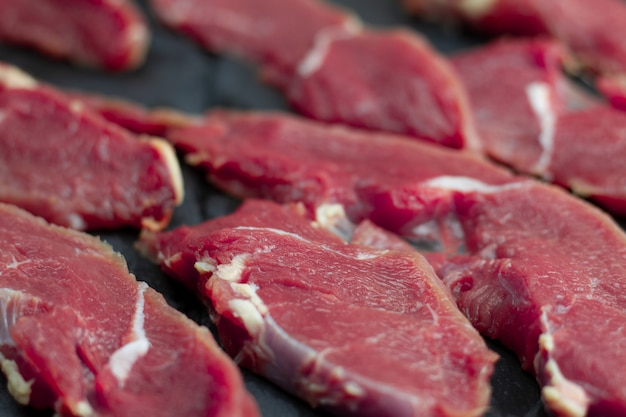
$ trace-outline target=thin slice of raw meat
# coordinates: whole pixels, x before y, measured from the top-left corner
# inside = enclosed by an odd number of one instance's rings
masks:
[[[479,47],[453,56],[451,60],[468,93],[483,151],[491,157],[522,172],[542,175],[552,155],[553,138],[557,115],[565,106],[559,90],[564,78],[561,72],[561,62],[563,54],[559,44],[543,40],[505,40]]]
[[[206,48],[217,53],[233,54],[262,65],[266,80],[278,86],[284,85],[297,70],[299,63],[313,46],[317,33],[326,30],[339,33],[355,30],[359,25],[358,20],[341,10],[315,0],[262,0],[151,0],[151,4],[155,12],[163,23],[189,36]]]
[[[0,0],[0,41],[26,45],[53,57],[68,59],[79,64],[114,71],[130,70],[137,67],[143,63],[149,44],[149,33],[146,22],[138,9],[128,0]]]
[[[471,1],[449,0],[403,0],[409,10],[417,14],[442,19],[462,20],[478,30],[496,35],[509,34],[526,36],[549,35],[563,42],[576,58],[577,63],[571,63],[570,68],[581,66],[604,75],[626,73],[626,46],[623,41],[626,37],[626,4],[620,0],[485,0]]]
[[[170,26],[189,35],[211,51],[222,53],[232,52],[258,63],[265,78],[280,88],[294,107],[308,116],[327,122],[338,122],[369,129],[402,133],[455,148],[477,149],[479,145],[464,89],[447,61],[432,48],[425,39],[414,33],[400,30],[384,31],[362,30],[358,21],[347,14],[317,0],[300,0],[287,2],[276,0],[201,1],[197,0],[153,0],[152,4],[161,20]]]
[[[489,380],[495,356],[458,310],[448,292],[423,257],[416,253],[380,251],[343,242],[302,216],[297,208],[283,207],[270,202],[249,201],[234,214],[192,227],[181,227],[170,232],[143,234],[141,244],[170,274],[195,288],[211,307],[223,345],[238,362],[306,400],[312,405],[326,408],[338,415],[378,416],[479,416],[486,410],[489,398]]]
[[[605,105],[600,105],[574,112],[567,112],[559,116],[554,137],[554,153],[546,172],[553,182],[571,189],[577,194],[589,198],[614,214],[626,215],[626,113]]]
[[[16,204],[54,223],[78,229],[118,228],[127,226],[160,229],[168,224],[174,208],[182,199],[182,177],[174,149],[162,139],[147,137],[137,137],[98,116],[76,101],[49,87],[41,85],[14,67],[0,65],[0,201]]]
[[[270,198],[281,203],[297,201],[302,202],[312,211],[335,204],[343,206],[353,223],[367,218],[384,227],[405,236],[413,235],[419,239],[430,239],[427,228],[413,229],[420,218],[431,215],[419,195],[421,183],[431,178],[443,175],[463,175],[496,185],[520,180],[508,172],[476,157],[457,151],[388,134],[372,133],[340,126],[331,126],[279,113],[252,113],[221,111],[212,111],[204,118],[186,126],[174,127],[168,131],[167,138],[187,156],[187,162],[207,170],[210,179],[224,190],[239,197],[255,197]]]
[[[479,149],[479,145],[465,91],[456,74],[445,59],[437,54],[424,39],[413,33],[398,30],[384,32],[366,31],[350,36],[335,39],[318,52],[313,65],[302,67],[290,85],[287,94],[289,101],[302,114],[321,121],[342,123],[357,127],[409,135],[450,147]]]
[[[557,43],[539,40],[505,40],[453,56],[452,61],[468,92],[485,152],[490,156],[522,173],[535,175],[563,186],[582,196],[590,198],[613,213],[626,215],[626,114],[615,110],[596,99],[587,98],[579,92],[572,105],[572,83],[562,74],[561,65],[562,50]]]
[[[617,416],[626,413],[626,386],[622,372],[615,372],[626,359],[626,298],[621,290],[626,284],[626,235],[606,214],[556,188],[531,181],[498,187],[488,186],[479,182],[469,183],[466,178],[449,178],[434,179],[431,183],[441,194],[441,199],[454,199],[454,215],[464,233],[465,253],[449,259],[438,271],[463,311],[481,333],[501,341],[517,353],[525,367],[534,371],[543,387],[542,394],[545,405],[559,416]]]
[[[18,401],[38,407],[54,407],[60,415],[88,417],[175,416],[258,416],[256,405],[244,388],[239,370],[219,348],[208,330],[194,323],[166,304],[163,297],[143,283],[138,283],[128,270],[122,257],[97,238],[47,223],[14,206],[0,204],[0,312],[2,326],[0,332],[0,359],[9,384],[9,390]]]

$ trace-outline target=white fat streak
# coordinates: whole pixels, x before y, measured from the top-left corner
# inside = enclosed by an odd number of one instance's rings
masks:
[[[316,208],[315,218],[316,222],[325,229],[338,236],[346,242],[350,241],[355,228],[354,224],[348,220],[343,205],[339,204],[323,204]]]
[[[360,29],[360,25],[356,20],[350,19],[339,26],[326,27],[317,32],[315,36],[313,45],[298,65],[297,71],[299,76],[303,78],[307,77],[319,70],[327,54],[330,45],[337,40],[352,38]]]
[[[458,7],[466,16],[472,19],[476,19],[481,17],[485,15],[490,12],[493,7],[494,7],[498,0],[461,0]]]
[[[554,147],[554,137],[556,125],[556,121],[555,110],[550,99],[551,91],[548,84],[539,82],[530,83],[526,88],[526,92],[528,100],[532,109],[539,121],[541,130],[540,134],[538,139],[543,151],[539,159],[533,168],[533,170],[536,174],[541,175],[549,181],[547,170],[552,159]]]
[[[245,263],[250,255],[246,253],[242,254],[235,255],[232,259],[230,263],[218,265],[214,273],[218,278],[228,281],[235,282],[240,282],[242,274],[245,267]]]
[[[175,194],[175,201],[177,205],[182,203],[184,196],[184,191],[183,178],[181,168],[173,146],[162,138],[155,137],[151,137],[150,142],[153,147],[161,156],[166,166],[171,179]]]
[[[555,348],[554,339],[550,333],[550,325],[546,310],[544,310],[540,319],[546,331],[542,333],[539,339],[539,345],[540,349],[537,355],[541,355],[542,351],[547,352],[549,358],[545,365],[545,374],[549,376],[549,380],[542,389],[542,396],[547,406],[558,414],[573,417],[584,417],[587,413],[590,402],[590,400],[585,391],[581,386],[567,379],[562,373],[557,363],[550,355]]]
[[[134,339],[118,349],[112,354],[109,360],[109,364],[112,374],[117,378],[119,387],[123,387],[135,362],[147,353],[150,347],[150,343],[146,336],[144,326],[145,315],[144,312],[144,293],[148,286],[143,282],[139,284],[138,294],[132,326],[132,330]]]
[[[28,405],[30,401],[32,383],[34,383],[34,378],[27,382],[20,373],[16,362],[5,357],[0,352],[0,367],[7,379],[7,388],[12,397],[19,403],[23,405]]]
[[[4,64],[0,64],[0,83],[4,84],[7,88],[24,89],[34,89],[37,85],[37,81],[33,78],[27,74],[16,67],[9,65]]]
[[[459,176],[441,176],[428,180],[423,184],[429,187],[447,190],[456,191],[467,193],[474,192],[487,194],[496,193],[522,187],[525,182],[519,182],[500,185],[491,185],[475,179],[474,178]]]
[[[10,331],[15,324],[20,314],[18,306],[14,305],[12,309],[9,309],[9,303],[13,301],[13,302],[17,303],[19,299],[23,297],[23,292],[17,291],[7,288],[2,288],[0,291],[0,314],[3,318],[0,322],[0,345],[6,345],[13,346],[14,342],[11,337]],[[21,264],[27,263],[27,261],[21,262],[17,262],[14,257],[13,260],[6,268],[15,268]]]
[[[82,216],[77,213],[72,213],[70,214],[69,214],[67,219],[69,224],[69,227],[76,230],[84,230],[87,228],[87,224]]]

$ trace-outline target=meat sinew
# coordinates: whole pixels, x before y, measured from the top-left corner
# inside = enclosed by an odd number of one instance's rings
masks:
[[[182,201],[182,177],[174,149],[162,139],[147,137],[137,137],[85,108],[80,101],[72,100],[59,91],[40,84],[14,67],[0,64],[0,201],[15,204],[54,223],[78,229],[97,229],[129,226],[159,229],[166,226],[176,205]]]
[[[249,201],[234,214],[192,227],[182,227],[169,232],[143,234],[141,244],[170,274],[198,291],[211,307],[223,345],[238,362],[308,401],[311,405],[324,407],[339,415],[378,416],[479,416],[486,410],[489,398],[489,380],[495,356],[458,310],[448,292],[426,261],[416,252],[388,252],[347,244],[302,216],[297,207],[283,207],[271,202]]]
[[[128,70],[137,67],[143,63],[149,43],[149,30],[139,10],[128,0],[0,0],[0,41],[9,42],[28,46],[54,57],[68,59],[79,64],[114,71]]]
[[[258,416],[256,405],[244,388],[239,370],[218,346],[208,330],[197,325],[169,306],[161,296],[144,283],[138,283],[128,270],[122,257],[97,238],[47,223],[14,206],[0,204],[0,316],[3,324],[0,330],[0,360],[12,395],[21,403],[41,407],[53,407],[62,416],[99,417],[170,416]]]
[[[152,4],[161,20],[170,26],[191,36],[211,51],[236,53],[258,63],[265,78],[282,89],[293,106],[308,116],[324,121],[339,122],[368,129],[403,133],[419,139],[433,141],[450,147],[478,149],[478,143],[465,91],[448,63],[420,35],[399,30],[385,32],[361,29],[361,23],[344,12],[317,0],[268,1],[246,0],[229,1],[167,0],[153,0]]]

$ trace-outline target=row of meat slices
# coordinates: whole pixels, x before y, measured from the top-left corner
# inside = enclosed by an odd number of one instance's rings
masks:
[[[566,55],[557,45],[543,47],[539,41],[523,45],[508,44],[453,59],[451,66],[417,35],[400,31],[371,31],[348,12],[313,0],[295,0],[287,7],[280,1],[234,1],[154,0],[151,4],[163,22],[191,36],[212,51],[236,54],[260,64],[265,79],[282,89],[296,109],[315,119],[410,135],[447,146],[477,150],[520,172],[536,175],[564,186],[618,214],[626,212],[622,157],[626,147],[621,131],[622,118],[601,104],[587,111],[569,111],[565,105],[566,81],[560,74],[561,63]],[[600,65],[599,71],[614,74],[619,72],[620,46],[602,37],[612,38],[619,30],[592,31],[600,19],[582,20],[580,16],[598,16],[598,12],[586,14],[584,2],[567,7],[554,0],[540,5],[528,0],[475,3],[435,2],[420,0],[407,3],[411,9],[422,14],[467,18],[485,30],[529,35],[548,34],[555,36],[583,56],[582,61]],[[41,31],[55,26],[31,14],[41,12],[46,19],[54,19],[67,7],[81,16],[98,13],[97,23],[86,27],[73,15],[64,15],[63,38],[29,30],[24,33],[52,43],[41,47],[50,51],[73,44],[67,39],[83,41],[90,46],[82,48],[97,53],[98,38],[122,55],[139,55],[127,51],[104,32],[109,15],[125,28],[116,32],[121,34],[147,32],[138,14],[127,2],[103,2],[96,4],[58,0],[47,5],[55,14],[13,0],[0,3],[9,12],[1,14],[5,39],[19,38],[25,19],[39,19]],[[624,94],[619,77],[604,77],[598,85],[617,106]],[[590,48],[572,33],[593,34],[609,48]],[[618,23],[626,8],[612,0],[604,0],[608,5],[599,15],[611,10],[614,21]],[[66,34],[73,30],[93,29],[95,34]]]
[[[547,406],[560,415],[624,413],[623,383],[611,372],[623,361],[617,348],[605,346],[600,354],[594,342],[611,332],[618,346],[622,343],[623,301],[618,293],[624,277],[624,235],[606,216],[556,190],[516,177],[475,158],[436,150],[386,135],[363,139],[367,134],[326,127],[278,116],[250,116],[218,112],[196,122],[172,114],[146,115],[150,129],[158,129],[185,152],[190,153],[189,162],[208,168],[211,176],[223,189],[238,195],[272,198],[281,202],[302,201],[323,227],[327,225],[358,245],[370,240],[375,231],[354,228],[340,216],[343,208],[353,222],[366,217],[414,241],[418,246],[438,250],[426,255],[448,289],[437,289],[428,266],[413,252],[393,255],[346,246],[302,221],[298,209],[251,203],[233,217],[211,223],[193,239],[186,229],[163,235],[144,233],[142,245],[170,272],[206,297],[216,314],[217,326],[227,350],[244,364],[309,400],[341,413],[374,409],[374,415],[423,415],[427,412],[480,414],[486,405],[488,377],[493,359],[450,306],[450,293],[473,324],[487,336],[500,339],[514,350],[544,385],[543,393]],[[382,315],[374,297],[371,305],[329,289],[325,274],[304,278],[302,273],[316,257],[303,259],[301,264],[275,261],[289,256],[280,249],[312,254],[321,249],[323,259],[329,258],[329,251],[344,260],[365,261],[381,258],[385,263],[412,262],[433,293],[425,295],[422,287],[406,305],[400,299],[386,300],[395,320],[406,320],[395,316],[398,305],[416,307],[408,322],[428,323],[418,328],[435,339],[461,333],[475,350],[461,353],[476,361],[469,367],[467,357],[442,370],[436,392],[428,394],[430,401],[418,400],[425,390],[395,396],[392,409],[382,407],[388,399],[368,381],[367,370],[344,361],[373,354],[353,350],[350,341],[329,334],[324,346],[333,345],[329,355],[316,345],[315,330],[292,324],[289,314],[281,315],[285,297],[294,295],[283,288],[300,288],[309,296],[319,291],[330,312],[350,302],[356,317],[366,315],[371,306]],[[553,78],[540,75],[523,86],[525,112],[539,119],[539,156],[533,154],[515,168],[545,176],[556,175],[544,155],[557,149],[558,141],[549,142],[550,120],[562,117],[551,105],[584,106],[620,120],[620,114],[574,95],[548,68]],[[416,46],[410,35],[365,33],[339,53],[339,62],[356,51],[389,39],[401,48]],[[87,400],[61,384],[49,399],[63,398],[59,411],[69,414],[87,413],[86,407],[107,407]],[[385,151],[402,163],[388,178],[366,174]],[[436,396],[455,378],[477,375],[454,400]],[[45,356],[35,348],[28,360],[45,370],[34,381],[51,384]],[[259,265],[269,265],[282,274],[281,267],[295,267],[295,277],[276,282],[275,275],[259,273]],[[347,143],[346,149],[360,149],[363,153],[350,162],[344,151],[329,159],[328,149]],[[286,156],[283,145],[254,147],[257,140],[294,140],[292,151]],[[356,277],[350,290],[381,284],[403,269],[397,267],[375,284]],[[592,316],[594,337],[581,339],[576,331]],[[285,83],[285,69],[269,68],[266,76],[276,84]],[[343,324],[372,341],[373,351],[382,333],[362,335],[348,316]],[[83,319],[79,306],[61,304],[62,313],[80,317],[71,324]],[[452,345],[450,349],[434,360],[459,359]],[[26,84],[37,96],[39,101],[46,89]],[[59,113],[78,107],[63,99]],[[593,236],[593,251],[580,247],[578,242],[588,241]],[[342,34],[320,37],[337,42],[344,39]],[[286,351],[286,363],[270,359]],[[346,261],[345,278],[356,268]],[[314,147],[307,146],[308,134],[317,139]],[[98,375],[102,368],[88,363],[91,372]],[[8,270],[21,269],[12,260],[6,264]],[[286,381],[293,377],[302,379],[297,387]],[[390,354],[415,356],[415,352],[396,351]],[[289,220],[275,222],[286,209]],[[162,228],[151,220],[142,224],[157,229]],[[416,281],[409,280],[404,292],[410,292]],[[406,337],[424,338],[424,333],[412,336],[408,325]],[[307,133],[286,138],[285,131]],[[236,155],[243,147],[258,151]],[[136,332],[128,338],[146,342]],[[3,92],[16,93],[9,82]],[[428,369],[422,365],[412,368],[418,373]],[[262,223],[257,220],[261,212],[268,213]],[[571,225],[572,217],[580,224],[575,230]],[[141,118],[128,123],[141,127]],[[416,403],[427,404],[426,410],[416,408]],[[320,138],[334,138],[332,146]],[[388,242],[383,239],[376,244],[385,248]],[[421,167],[416,171],[406,170],[409,165]],[[410,159],[419,154],[421,165]],[[293,164],[294,153],[303,159]],[[496,145],[488,153],[502,152]],[[45,317],[34,326],[45,326]],[[304,304],[302,314],[311,314]],[[449,316],[451,325],[441,324]],[[236,152],[227,152],[229,143]]]

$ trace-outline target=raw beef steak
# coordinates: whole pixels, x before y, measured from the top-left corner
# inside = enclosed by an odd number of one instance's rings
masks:
[[[0,41],[9,42],[29,46],[53,57],[65,58],[79,64],[114,71],[128,70],[137,67],[143,63],[149,42],[149,32],[142,15],[129,0],[0,0]]]
[[[585,97],[579,92],[574,99],[571,84],[561,72],[561,48],[555,43],[534,40],[514,41],[507,40],[456,55],[452,61],[468,92],[485,152],[490,156],[522,173],[535,175],[563,186],[582,196],[590,198],[613,213],[626,215],[626,115],[594,99]]]
[[[461,309],[479,331],[488,337],[498,339],[518,354],[524,367],[535,372],[542,386],[542,396],[546,406],[559,416],[617,416],[626,414],[626,391],[622,373],[616,372],[626,360],[626,298],[621,289],[626,283],[626,235],[607,215],[555,188],[532,181],[495,187],[461,178],[441,178],[431,182],[442,198],[454,200],[454,216],[463,231],[466,253],[450,258],[437,271],[451,291]]]
[[[197,325],[166,304],[163,298],[144,283],[138,283],[128,270],[122,257],[98,239],[82,233],[51,225],[13,206],[0,204],[0,314],[2,325],[0,332],[0,361],[12,394],[19,402],[39,407],[53,407],[62,416],[101,417],[241,416],[246,417],[259,415],[253,400],[245,390],[238,369],[219,348],[208,330]]]
[[[182,179],[179,165],[172,147],[161,139],[145,137],[139,138],[100,117],[87,109],[78,101],[70,99],[57,90],[42,85],[13,67],[0,64],[0,201],[16,204],[54,223],[78,229],[98,229],[130,226],[160,229],[167,225],[174,208],[182,199]]]
[[[479,144],[464,90],[449,64],[418,34],[397,30],[383,32],[362,30],[360,22],[345,13],[316,0],[295,0],[287,2],[276,0],[201,1],[197,0],[153,0],[152,4],[161,20],[197,40],[209,50],[220,53],[234,53],[260,64],[264,77],[284,91],[293,106],[306,115],[326,122],[338,122],[365,128],[404,134],[452,147],[477,149]]]
[[[571,69],[581,66],[606,75],[618,74],[626,72],[626,45],[623,41],[626,37],[626,4],[620,0],[485,0],[471,1],[449,0],[403,0],[408,9],[416,14],[443,19],[462,20],[478,30],[496,35],[509,34],[526,36],[549,35],[563,42],[574,55],[577,61],[569,65]]]
[[[187,156],[187,162],[207,170],[210,180],[226,191],[239,197],[256,197],[269,198],[282,203],[300,201],[313,211],[327,205],[339,204],[345,208],[350,219],[354,222],[367,218],[388,229],[406,236],[429,239],[430,231],[425,228],[415,229],[421,218],[433,214],[425,210],[425,197],[416,198],[422,182],[441,175],[465,175],[496,185],[520,180],[503,170],[468,154],[388,134],[378,134],[337,126],[331,126],[277,113],[239,113],[218,110],[211,112],[203,119],[188,125],[170,129],[166,137]]]
[[[335,39],[312,53],[307,59],[314,65],[303,66],[290,85],[287,93],[289,101],[302,114],[321,121],[342,123],[358,127],[408,135],[454,148],[470,147],[477,150],[479,146],[466,96],[462,85],[447,61],[436,53],[424,39],[412,33],[403,31],[389,31],[383,32],[365,31],[358,34]]]
[[[270,202],[249,201],[234,214],[192,227],[182,227],[166,233],[143,233],[141,244],[170,274],[198,291],[211,307],[223,345],[238,362],[306,400],[312,405],[326,408],[338,415],[373,416],[480,416],[487,408],[489,397],[489,380],[495,356],[458,310],[449,294],[426,261],[418,253],[380,251],[346,243],[313,224],[293,207],[282,207]]]

